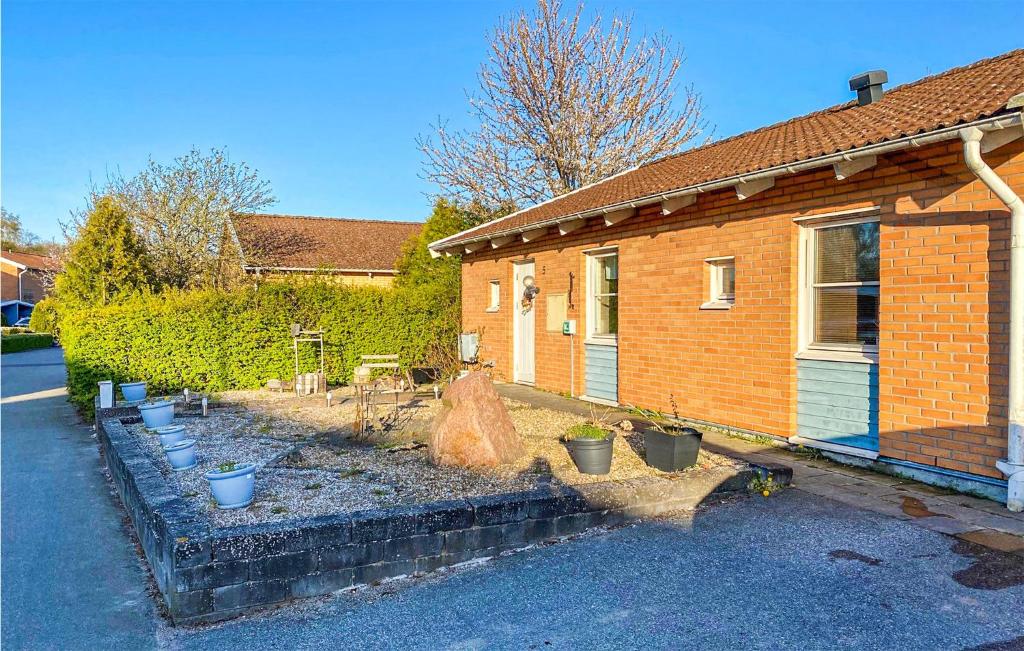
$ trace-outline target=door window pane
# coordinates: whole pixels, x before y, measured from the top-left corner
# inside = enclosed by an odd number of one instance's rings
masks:
[[[594,334],[599,335],[613,335],[617,334],[617,323],[618,301],[617,296],[607,296],[595,298],[595,315]]]
[[[877,347],[879,327],[879,264],[880,242],[878,221],[835,226],[823,226],[814,231],[813,308],[813,343],[829,346]]]
[[[598,272],[598,281],[597,294],[601,295],[617,293],[618,276],[618,269],[617,256],[613,255],[597,258]]]
[[[817,230],[815,283],[834,283],[879,281],[879,225],[876,221],[835,227],[823,228]]]
[[[599,336],[613,336],[617,334],[618,311],[618,259],[617,254],[595,256],[590,259],[591,266],[589,287],[590,313],[591,324],[589,328],[591,334]]]
[[[865,286],[835,287],[819,287],[815,289],[815,343],[840,344],[877,346],[879,327],[879,287],[875,285]]]

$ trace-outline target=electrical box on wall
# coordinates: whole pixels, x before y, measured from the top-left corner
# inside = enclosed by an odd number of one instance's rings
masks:
[[[567,335],[574,335],[577,333],[576,328],[576,320],[564,320],[562,326],[562,334]]]

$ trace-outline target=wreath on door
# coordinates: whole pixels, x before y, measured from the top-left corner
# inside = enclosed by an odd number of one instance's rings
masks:
[[[521,302],[522,315],[528,313],[533,307],[535,298],[540,291],[538,287],[536,286],[534,277],[531,275],[523,278],[522,282],[524,287]]]

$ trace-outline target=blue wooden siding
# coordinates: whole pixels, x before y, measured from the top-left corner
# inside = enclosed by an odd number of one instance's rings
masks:
[[[617,402],[618,398],[617,371],[617,346],[585,344],[585,392],[587,396]]]
[[[812,360],[797,360],[798,435],[805,438],[876,451],[878,450],[878,378],[877,365],[856,363]]]

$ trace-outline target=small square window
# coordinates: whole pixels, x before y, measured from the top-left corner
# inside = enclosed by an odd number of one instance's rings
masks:
[[[735,300],[735,259],[731,257],[722,257],[706,259],[709,271],[708,292],[705,303],[700,307],[703,309],[727,309],[733,305]]]
[[[489,281],[489,304],[487,311],[493,312],[498,311],[500,304],[500,281],[496,280]]]

